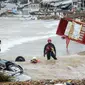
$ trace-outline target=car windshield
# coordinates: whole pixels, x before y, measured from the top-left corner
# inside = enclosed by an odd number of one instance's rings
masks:
[[[0,59],[0,64],[4,64],[8,61],[3,59],[1,61]]]

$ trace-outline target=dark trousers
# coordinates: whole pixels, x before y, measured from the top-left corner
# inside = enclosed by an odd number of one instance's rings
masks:
[[[48,52],[47,55],[47,60],[50,60],[51,56],[53,56],[51,57],[55,60],[57,60],[57,59],[54,53],[52,52]]]

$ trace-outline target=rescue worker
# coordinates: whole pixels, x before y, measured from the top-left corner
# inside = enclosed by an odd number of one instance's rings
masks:
[[[50,60],[51,56],[52,56],[54,60],[57,60],[56,55],[56,49],[53,43],[52,44],[52,40],[50,38],[46,41],[49,42],[45,45],[44,50],[44,58],[46,54],[47,58],[47,60]]]

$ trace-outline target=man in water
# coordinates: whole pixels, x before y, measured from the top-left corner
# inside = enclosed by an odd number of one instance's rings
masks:
[[[53,43],[52,44],[52,40],[50,38],[46,41],[49,42],[45,45],[44,50],[44,58],[46,54],[47,56],[47,60],[50,60],[51,56],[52,56],[54,60],[57,60],[56,55],[56,49]]]

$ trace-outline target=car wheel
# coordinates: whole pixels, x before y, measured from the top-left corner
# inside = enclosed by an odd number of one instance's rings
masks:
[[[19,61],[20,62],[25,61],[25,58],[21,56],[18,56],[15,60],[15,61]]]

